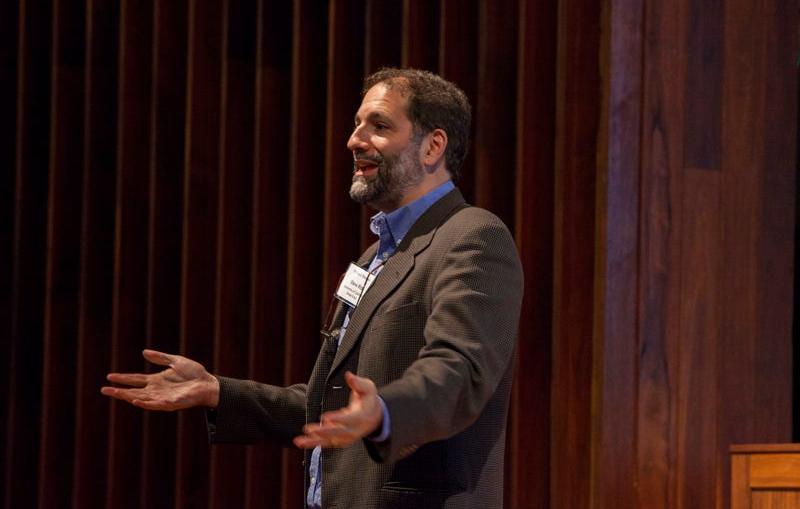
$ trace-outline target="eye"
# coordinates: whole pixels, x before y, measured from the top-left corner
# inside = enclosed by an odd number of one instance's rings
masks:
[[[387,124],[379,122],[375,124],[375,129],[379,131],[382,130],[388,129],[389,128],[388,124]]]

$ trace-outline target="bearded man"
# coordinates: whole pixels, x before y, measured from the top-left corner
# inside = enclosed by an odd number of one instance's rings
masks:
[[[471,108],[465,95],[453,84],[430,72],[408,69],[383,69],[365,79],[363,98],[347,145],[355,161],[350,197],[379,211],[370,222],[379,239],[349,268],[336,294],[340,301],[332,318],[323,331],[323,345],[308,384],[281,387],[211,375],[200,364],[181,356],[146,350],[145,359],[169,367],[157,374],[108,374],[109,381],[133,387],[103,387],[103,393],[146,409],[167,410],[207,406],[209,434],[213,443],[250,443],[267,438],[306,449],[304,501],[307,508],[387,509],[402,508],[502,508],[505,432],[523,282],[522,270],[512,237],[502,221],[487,211],[467,205],[454,184],[467,150]]]

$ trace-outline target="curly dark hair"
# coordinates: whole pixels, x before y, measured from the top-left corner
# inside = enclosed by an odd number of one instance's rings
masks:
[[[408,101],[407,114],[415,129],[415,134],[424,135],[438,128],[446,132],[448,141],[445,151],[446,166],[453,180],[457,180],[468,149],[471,118],[471,107],[467,96],[454,84],[431,72],[417,69],[383,68],[365,78],[362,92],[362,96],[375,85],[382,84],[391,89],[396,87],[402,95],[406,96]]]

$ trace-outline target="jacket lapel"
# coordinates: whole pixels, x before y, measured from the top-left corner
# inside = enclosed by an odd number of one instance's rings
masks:
[[[435,203],[417,220],[392,256],[388,259],[372,285],[363,296],[359,304],[351,314],[347,329],[334,359],[330,373],[334,373],[357,343],[378,306],[384,301],[405,278],[414,267],[415,257],[429,245],[438,226],[456,210],[467,205],[458,189],[454,189]],[[362,266],[370,262],[375,255],[377,245],[367,250],[357,263]]]

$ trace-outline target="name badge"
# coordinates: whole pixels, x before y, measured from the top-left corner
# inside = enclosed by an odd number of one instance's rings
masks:
[[[351,262],[336,292],[335,297],[354,308],[358,305],[363,296],[375,280],[377,274],[371,274],[366,270]]]

